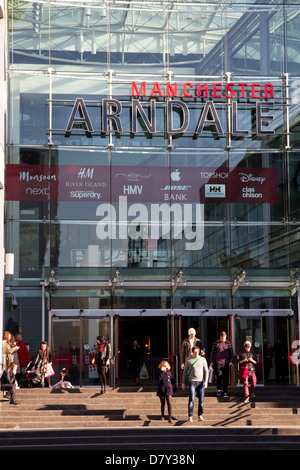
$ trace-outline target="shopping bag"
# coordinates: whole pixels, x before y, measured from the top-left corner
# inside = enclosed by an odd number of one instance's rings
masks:
[[[45,372],[44,376],[47,377],[49,377],[55,375],[55,373],[51,364],[49,363],[46,364]]]
[[[140,371],[140,379],[143,380],[147,380],[149,377],[149,375],[145,364],[143,364]]]
[[[238,373],[238,379],[241,380],[245,380],[248,374],[248,368],[247,366],[243,366],[239,368]]]
[[[213,383],[214,379],[214,371],[213,366],[209,366],[208,375],[208,381],[209,383]]]

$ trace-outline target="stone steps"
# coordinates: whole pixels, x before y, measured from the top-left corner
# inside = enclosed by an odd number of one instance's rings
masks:
[[[249,404],[242,404],[243,396],[241,387],[233,388],[230,392],[230,398],[216,398],[215,388],[208,388],[204,404],[204,415],[205,421],[198,422],[196,413],[198,400],[195,401],[195,416],[193,424],[187,421],[188,392],[179,391],[172,401],[173,424],[160,420],[160,404],[155,388],[143,387],[128,389],[109,389],[104,395],[100,395],[98,390],[91,388],[82,388],[60,391],[53,389],[23,389],[17,390],[17,396],[18,406],[12,406],[7,401],[0,400],[0,430],[66,429],[82,428],[87,429],[117,427],[193,427],[224,427],[228,428],[241,427],[280,427],[289,426],[295,429],[300,427],[300,390],[295,387],[277,387],[261,388],[257,389],[254,401]]]
[[[97,388],[82,388],[60,391],[49,389],[17,389],[18,406],[12,406],[6,401],[0,400],[0,450],[104,450],[99,455],[100,461],[117,450],[119,454],[145,456],[146,461],[150,452],[155,455],[170,452],[176,456],[179,452],[197,457],[201,454],[197,463],[203,463],[203,450],[300,450],[300,391],[298,387],[285,387],[257,387],[256,396],[250,404],[243,404],[243,392],[241,387],[232,387],[229,398],[217,398],[215,387],[208,387],[204,403],[204,421],[198,421],[196,413],[192,424],[187,419],[188,392],[180,390],[172,401],[173,424],[160,420],[160,404],[155,387],[125,388],[108,389],[107,393],[101,396]],[[199,403],[195,400],[195,412]]]

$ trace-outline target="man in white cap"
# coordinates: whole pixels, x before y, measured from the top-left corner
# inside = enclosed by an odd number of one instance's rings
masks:
[[[192,348],[196,346],[198,346],[200,351],[200,355],[204,357],[204,352],[202,346],[201,340],[196,337],[196,331],[193,327],[188,330],[188,338],[184,339],[181,350],[181,369],[184,369],[186,360],[188,357],[192,356]]]

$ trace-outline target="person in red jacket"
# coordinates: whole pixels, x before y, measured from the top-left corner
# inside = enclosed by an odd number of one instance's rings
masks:
[[[25,342],[22,340],[22,336],[19,334],[17,334],[15,340],[16,338],[16,343],[19,348],[17,352],[20,368],[21,375],[25,372],[26,367],[30,361],[30,357],[28,349]]]

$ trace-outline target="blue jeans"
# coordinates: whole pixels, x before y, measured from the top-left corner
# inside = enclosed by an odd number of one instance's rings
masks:
[[[204,400],[205,391],[203,385],[203,381],[190,381],[189,384],[189,398],[188,411],[188,415],[189,417],[193,416],[194,404],[194,402],[197,395],[199,401],[198,406],[198,416],[199,416],[203,414]]]

